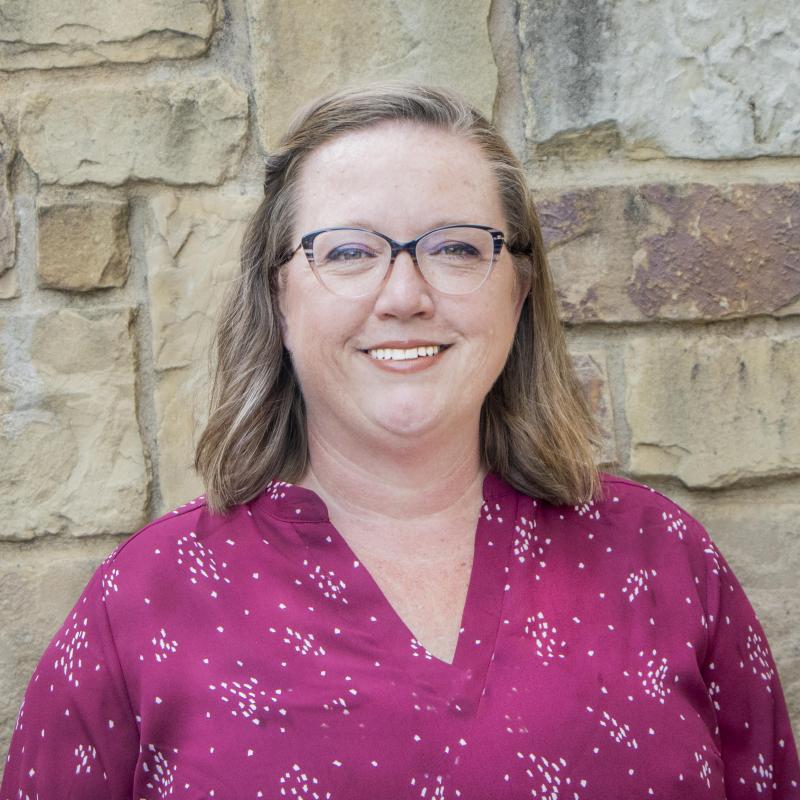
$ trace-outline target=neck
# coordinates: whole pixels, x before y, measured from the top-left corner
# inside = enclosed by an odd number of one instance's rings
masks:
[[[347,516],[377,523],[401,525],[453,514],[477,513],[482,499],[482,486],[486,471],[480,462],[478,424],[468,437],[462,431],[424,441],[398,442],[393,449],[350,438],[344,440],[331,437],[310,419],[308,427],[310,466],[300,484],[316,492],[327,505],[332,519]]]

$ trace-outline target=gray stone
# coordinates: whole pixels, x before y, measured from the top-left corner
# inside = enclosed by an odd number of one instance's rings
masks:
[[[16,226],[13,205],[8,181],[10,166],[14,153],[14,144],[0,117],[0,299],[16,296],[15,289],[18,294],[18,284],[15,275],[10,275],[15,263],[16,239]]]
[[[633,156],[665,155],[707,159],[800,154],[800,83],[795,79],[800,69],[800,6],[765,0],[718,0],[689,4],[666,4],[657,0],[590,0],[569,4],[554,0],[519,0],[519,30],[523,51],[523,86],[527,109],[527,135],[533,156],[560,154],[571,158],[579,141],[583,158],[589,150],[601,156],[620,146]]]

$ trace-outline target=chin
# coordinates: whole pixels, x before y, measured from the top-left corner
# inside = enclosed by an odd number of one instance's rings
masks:
[[[440,415],[435,413],[430,407],[416,404],[412,407],[376,409],[376,413],[372,417],[375,424],[380,428],[392,434],[400,436],[417,436],[426,434],[436,429],[442,422]]]

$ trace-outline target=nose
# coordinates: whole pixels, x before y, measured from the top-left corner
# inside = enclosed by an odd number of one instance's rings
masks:
[[[398,254],[376,299],[375,312],[381,317],[411,318],[416,317],[429,317],[433,312],[434,305],[431,288],[420,272],[409,253],[404,251]]]

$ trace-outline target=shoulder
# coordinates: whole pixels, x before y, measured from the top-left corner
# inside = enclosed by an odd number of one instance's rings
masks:
[[[579,540],[586,538],[603,543],[606,552],[626,553],[634,560],[644,560],[690,571],[696,576],[704,573],[709,559],[714,557],[717,552],[710,536],[701,523],[684,508],[662,493],[646,485],[627,478],[603,473],[600,495],[592,501],[573,506],[558,506],[542,504],[540,516],[543,523]]]
[[[118,546],[101,564],[100,569],[104,585],[113,589],[113,593],[122,600],[122,589],[135,590],[138,596],[148,587],[154,592],[167,591],[179,573],[214,568],[213,555],[242,528],[242,518],[250,513],[246,505],[236,506],[226,515],[211,514],[203,494],[155,519],[134,533]]]
[[[659,491],[645,484],[623,477],[604,473],[601,477],[602,492],[600,496],[593,504],[598,517],[606,516],[619,523],[624,521],[628,525],[638,524],[650,530],[656,529],[668,534],[673,534],[680,542],[687,537],[699,536],[700,540],[707,539],[708,535],[700,522],[676,502]]]

